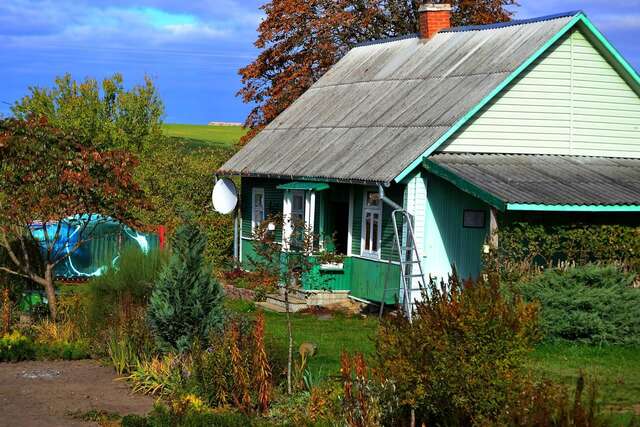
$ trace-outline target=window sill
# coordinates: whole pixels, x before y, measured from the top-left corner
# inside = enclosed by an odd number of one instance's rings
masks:
[[[381,259],[381,257],[379,253],[363,252],[360,256],[363,258],[372,260],[376,261],[380,261]]]
[[[323,271],[343,271],[344,269],[344,264],[342,263],[327,263],[325,264],[321,264],[320,266],[320,270]]]

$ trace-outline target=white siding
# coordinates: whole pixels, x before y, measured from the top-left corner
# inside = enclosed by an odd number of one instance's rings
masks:
[[[472,122],[456,134],[441,150],[447,152],[469,152],[584,155],[640,158],[640,98],[580,31],[576,30],[561,41],[533,65],[532,69],[516,81],[499,97],[486,106]]]
[[[406,208],[409,213],[413,215],[414,219],[414,235],[418,252],[423,266],[425,265],[426,235],[426,221],[427,199],[427,187],[426,178],[422,176],[418,173],[408,182],[406,190]],[[414,289],[419,289],[419,279],[414,277],[412,287]],[[414,295],[412,295],[412,300],[421,298],[420,291],[414,291]]]

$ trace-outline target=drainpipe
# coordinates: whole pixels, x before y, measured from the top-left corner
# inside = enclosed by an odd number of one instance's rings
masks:
[[[392,200],[385,196],[384,189],[383,185],[379,183],[378,186],[379,195],[381,200],[385,203],[386,203],[392,207],[397,210],[404,210],[404,208],[396,203]]]

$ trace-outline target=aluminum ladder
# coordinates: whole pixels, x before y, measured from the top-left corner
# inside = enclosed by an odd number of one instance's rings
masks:
[[[413,309],[414,302],[412,300],[413,291],[426,289],[426,281],[415,239],[413,224],[413,216],[406,210],[402,208],[397,208],[391,213],[394,228],[395,240],[395,245],[398,250],[401,270],[401,288],[397,289],[390,289],[387,287],[388,281],[385,281],[385,286],[381,303],[379,316],[382,317],[384,306],[384,300],[387,294],[390,290],[403,292],[403,299],[402,304],[404,312],[410,322],[412,321]],[[418,279],[418,287],[415,289],[413,285],[414,279]]]

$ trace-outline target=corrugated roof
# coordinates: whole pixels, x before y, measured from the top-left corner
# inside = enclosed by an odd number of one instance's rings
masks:
[[[443,153],[431,155],[427,161],[433,163],[469,183],[506,203],[554,205],[640,205],[640,159],[546,155],[478,154]]]
[[[219,173],[356,182],[390,182],[428,149],[456,123],[570,22],[573,15],[563,15],[542,20],[503,26],[442,32],[427,41],[414,37],[361,46],[353,49],[306,92],[221,168]]]

